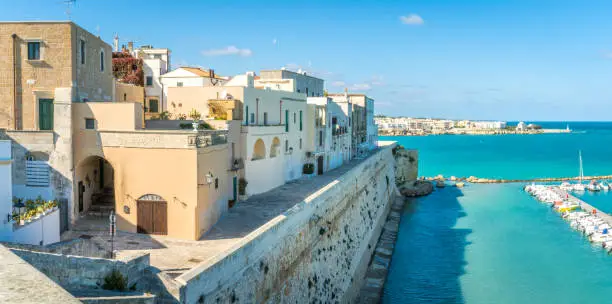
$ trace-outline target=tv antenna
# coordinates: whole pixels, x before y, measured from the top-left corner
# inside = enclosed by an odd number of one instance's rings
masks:
[[[76,1],[77,0],[64,0],[63,3],[64,4],[66,5],[66,9],[65,12],[68,18],[68,20],[71,20],[71,11],[73,6],[75,5]]]

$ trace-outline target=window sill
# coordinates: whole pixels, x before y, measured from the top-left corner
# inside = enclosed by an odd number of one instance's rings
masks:
[[[26,62],[33,63],[41,63],[45,61],[42,59],[26,59]]]

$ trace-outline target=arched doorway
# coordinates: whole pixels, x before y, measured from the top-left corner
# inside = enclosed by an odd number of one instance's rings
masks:
[[[76,207],[79,214],[85,214],[95,216],[108,216],[115,207],[114,178],[114,170],[111,164],[103,158],[98,156],[90,156],[84,160],[78,165],[76,170],[77,194],[77,202]]]
[[[139,233],[163,235],[167,235],[167,203],[161,196],[153,194],[147,194],[140,197],[137,201],[137,232]]]

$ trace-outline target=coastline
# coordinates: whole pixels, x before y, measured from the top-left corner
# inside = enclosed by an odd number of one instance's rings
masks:
[[[481,184],[504,183],[519,183],[542,182],[548,182],[571,181],[577,181],[581,179],[580,177],[557,177],[543,178],[521,179],[504,179],[480,178],[473,176],[467,177],[458,177],[452,176],[448,178],[439,175],[435,177],[420,177],[419,180],[435,181],[439,181],[443,182],[445,181],[456,182],[465,182]],[[608,180],[612,179],[612,175],[600,175],[596,176],[583,176],[581,180]]]
[[[456,129],[426,132],[421,130],[419,131],[414,131],[395,129],[390,130],[379,130],[378,136],[418,136],[441,135],[524,135],[547,134],[572,133],[572,130],[562,129],[548,129],[528,130],[522,131],[510,130],[472,129]]]

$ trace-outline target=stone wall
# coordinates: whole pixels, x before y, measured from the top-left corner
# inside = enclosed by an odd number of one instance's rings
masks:
[[[121,260],[116,260],[75,256],[38,252],[20,249],[11,249],[12,252],[39,270],[61,286],[65,288],[75,289],[82,288],[101,288],[105,277],[115,269],[119,271],[128,278],[128,288],[140,281],[144,274],[144,270],[150,265],[150,258],[149,254],[134,256]]]
[[[55,253],[65,255],[81,256],[85,257],[106,258],[110,257],[110,252],[102,246],[91,239],[86,239],[76,238],[70,240],[59,242],[49,245],[44,246],[16,243],[4,242],[0,242],[4,246],[11,249],[19,249],[38,252]]]
[[[339,178],[245,237],[242,241],[227,251],[214,257],[176,279],[181,284],[180,295],[182,303],[294,303],[353,302],[358,294],[366,268],[396,192],[394,159],[392,153],[393,143],[380,149]]]
[[[407,181],[413,181],[417,179],[418,175],[418,150],[408,150],[401,146],[397,146],[394,150],[394,156],[396,164],[396,183],[399,184],[403,183]]]

